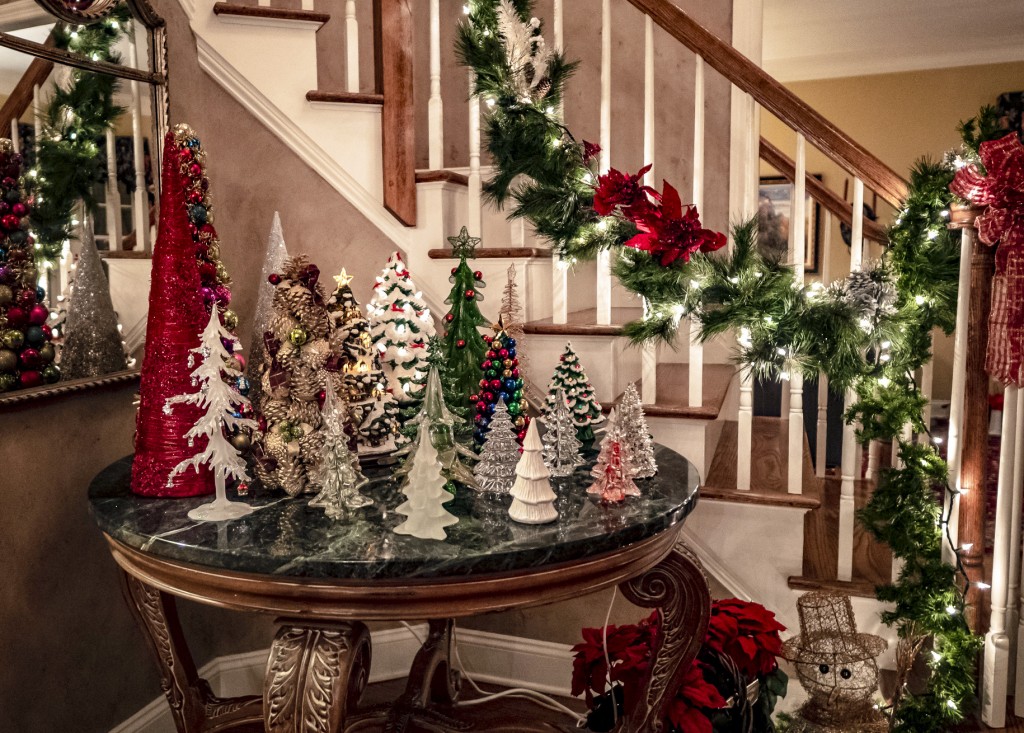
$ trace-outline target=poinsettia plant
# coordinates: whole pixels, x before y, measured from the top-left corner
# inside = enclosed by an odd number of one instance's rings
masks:
[[[701,652],[688,669],[667,710],[666,729],[672,733],[725,733],[737,726],[729,700],[754,680],[760,682],[758,699],[748,714],[753,718],[755,731],[771,731],[771,715],[778,698],[785,695],[788,679],[776,662],[782,650],[780,634],[785,628],[770,611],[758,604],[737,599],[725,599],[712,603],[711,617]],[[574,647],[572,695],[584,695],[591,710],[590,730],[611,730],[612,704],[622,709],[644,693],[653,655],[660,643],[659,615],[656,611],[638,624],[583,629],[583,641]]]

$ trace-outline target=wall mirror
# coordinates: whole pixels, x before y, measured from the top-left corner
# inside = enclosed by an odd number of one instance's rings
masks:
[[[0,337],[0,409],[136,378],[143,355],[152,247],[158,215],[159,156],[167,126],[167,78],[164,24],[146,0],[0,0]]]

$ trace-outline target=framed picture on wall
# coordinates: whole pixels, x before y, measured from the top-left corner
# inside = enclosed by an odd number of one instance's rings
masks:
[[[763,255],[785,262],[790,262],[789,247],[794,185],[781,176],[767,176],[760,178],[758,210],[758,247]],[[820,224],[821,217],[820,206],[807,195],[806,211],[807,215],[805,238],[805,257],[804,266],[806,274],[817,273],[819,268]],[[821,175],[817,173],[816,178],[821,179]]]

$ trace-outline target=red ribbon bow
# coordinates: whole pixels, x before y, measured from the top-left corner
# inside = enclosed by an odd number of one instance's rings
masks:
[[[988,175],[981,175],[976,165],[971,164],[957,171],[950,188],[954,194],[979,206],[987,207],[985,212],[977,218],[976,223],[981,241],[991,245],[999,244],[1011,247],[1024,246],[1024,146],[1014,132],[998,140],[985,142],[980,145],[979,155]]]

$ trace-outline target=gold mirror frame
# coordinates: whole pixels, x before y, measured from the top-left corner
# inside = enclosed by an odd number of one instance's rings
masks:
[[[148,0],[94,0],[86,5],[72,0],[34,0],[37,4],[59,20],[74,24],[88,24],[109,15],[122,2],[129,7],[134,17],[147,28],[149,39],[149,72],[107,62],[99,62],[59,49],[0,32],[0,46],[57,63],[111,76],[151,84],[156,141],[154,147],[155,171],[161,171],[162,141],[168,129],[169,109],[165,21],[154,11]],[[59,382],[0,395],[0,409],[86,391],[96,388],[134,381],[139,378],[140,368],[133,368],[96,377]]]

